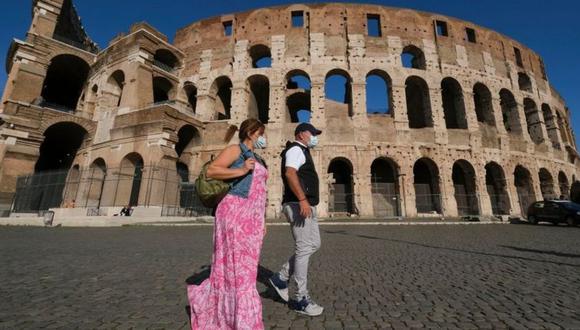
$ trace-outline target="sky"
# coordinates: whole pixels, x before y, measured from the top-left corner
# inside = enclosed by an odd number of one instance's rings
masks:
[[[387,0],[381,1],[371,0],[361,1],[351,0],[350,3],[369,3],[427,11],[455,17],[489,28],[506,35],[526,45],[543,57],[550,83],[557,89],[566,101],[572,113],[572,124],[575,129],[580,129],[580,1],[572,0],[489,0],[471,1],[449,0]],[[109,41],[120,33],[127,31],[134,22],[147,21],[171,39],[177,30],[195,21],[213,16],[264,7],[289,3],[283,0],[215,0],[211,1],[187,0],[73,0],[88,34],[101,48],[105,48]],[[7,50],[13,38],[24,39],[31,21],[31,8],[32,0],[12,0],[3,2],[0,14],[0,63],[4,66]],[[0,90],[4,88],[6,77],[5,69],[0,69]],[[304,3],[312,3],[321,1],[300,1]]]

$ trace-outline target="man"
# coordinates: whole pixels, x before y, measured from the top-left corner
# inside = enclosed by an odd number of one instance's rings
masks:
[[[310,151],[318,144],[318,137],[322,132],[309,123],[300,123],[295,130],[295,143],[288,142],[285,149],[282,153],[282,178],[284,186],[284,192],[282,204],[283,212],[290,224],[295,243],[295,251],[279,272],[273,275],[270,279],[271,284],[281,298],[287,302],[289,301],[288,286],[289,279],[293,276],[297,289],[295,296],[296,300],[291,307],[298,313],[314,316],[322,314],[323,308],[310,299],[307,287],[307,280],[309,257],[319,249],[321,244],[318,223],[316,216],[316,207],[319,202],[319,180]]]

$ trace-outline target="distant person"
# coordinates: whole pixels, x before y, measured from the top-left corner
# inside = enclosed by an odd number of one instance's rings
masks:
[[[291,303],[290,307],[297,312],[310,316],[317,316],[322,314],[324,309],[312,300],[308,292],[307,281],[309,262],[310,257],[320,248],[321,244],[316,208],[319,202],[319,180],[310,151],[318,144],[318,137],[322,132],[309,123],[301,123],[295,130],[295,142],[288,142],[285,149],[282,153],[282,176],[284,187],[284,191],[282,204],[284,213],[291,226],[292,234],[295,241],[294,253],[282,267],[280,271],[270,278],[270,283],[282,299],[289,303],[288,282],[292,276],[298,290],[294,293],[296,301]]]
[[[239,130],[239,144],[227,146],[207,168],[207,177],[220,180],[233,180],[232,186],[227,194],[219,203],[215,212],[215,221],[213,239],[213,253],[210,277],[199,285],[188,285],[187,290],[191,311],[191,329],[263,329],[262,310],[261,299],[256,286],[258,267],[263,238],[265,234],[265,214],[267,190],[266,181],[269,174],[262,159],[255,154],[254,150],[265,148],[266,140],[264,136],[265,127],[258,119],[248,119],[241,123]],[[226,143],[230,140],[237,128],[233,127],[226,136]]]
[[[131,216],[133,210],[131,206],[132,205],[128,205],[124,207],[123,207],[120,212],[119,215],[122,216]]]

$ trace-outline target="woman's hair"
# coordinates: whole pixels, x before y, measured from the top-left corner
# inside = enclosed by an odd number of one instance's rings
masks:
[[[265,130],[265,125],[257,119],[251,118],[243,121],[240,126],[238,135],[240,141],[243,141],[258,130]],[[229,142],[235,133],[238,129],[238,127],[232,124],[228,129],[224,141]]]

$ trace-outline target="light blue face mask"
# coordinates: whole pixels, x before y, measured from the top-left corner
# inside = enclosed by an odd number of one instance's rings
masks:
[[[310,141],[308,143],[308,147],[311,148],[313,148],[317,146],[319,141],[318,140],[318,136],[312,135],[311,134]]]
[[[265,149],[267,145],[267,141],[264,136],[259,136],[257,140],[254,143],[254,148],[257,149]]]

